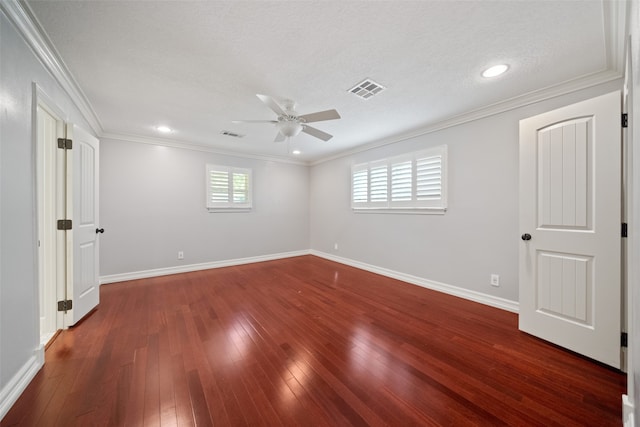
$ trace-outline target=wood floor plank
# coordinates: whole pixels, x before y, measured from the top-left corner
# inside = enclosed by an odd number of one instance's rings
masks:
[[[438,426],[612,426],[621,424],[620,395],[626,391],[626,375],[523,333],[517,330],[517,315],[311,256],[303,257],[167,276],[101,286],[101,306],[79,325],[59,334],[46,350],[46,364],[1,422],[0,426],[198,426],[202,425],[327,426],[345,425]]]
[[[174,390],[174,394],[176,413],[176,420],[178,426],[190,427],[195,426],[194,414],[191,402],[187,373],[184,368],[184,363],[180,354],[171,355],[171,377]]]

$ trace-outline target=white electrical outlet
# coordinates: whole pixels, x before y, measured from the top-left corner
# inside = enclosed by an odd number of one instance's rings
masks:
[[[491,274],[490,280],[490,284],[493,286],[498,287],[500,286],[499,279],[499,275],[497,274]]]
[[[184,252],[182,251],[178,251],[177,259],[178,258],[180,260],[184,259]]]
[[[337,252],[338,248],[338,243],[334,243],[334,250],[336,250]]]

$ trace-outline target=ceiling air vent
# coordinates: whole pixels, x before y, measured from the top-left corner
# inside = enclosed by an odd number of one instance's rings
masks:
[[[385,87],[369,79],[365,79],[365,80],[355,86],[348,91],[364,99],[368,99],[379,93],[385,89]]]
[[[244,135],[229,131],[224,130],[219,133],[222,135],[228,136],[236,138],[240,138],[244,137]]]

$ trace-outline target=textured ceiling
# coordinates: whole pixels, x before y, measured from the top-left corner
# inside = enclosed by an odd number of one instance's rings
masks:
[[[592,1],[314,1],[29,1],[28,4],[96,112],[104,135],[134,135],[204,145],[224,150],[263,155],[290,157],[286,143],[272,143],[277,131],[271,124],[232,124],[235,119],[275,119],[275,115],[255,97],[256,92],[296,100],[300,114],[335,108],[343,119],[318,123],[314,126],[335,136],[327,143],[303,134],[291,139],[291,147],[301,150],[300,160],[313,161],[366,144],[391,139],[486,106],[566,82],[613,70],[610,28],[607,3]],[[367,77],[388,88],[373,99],[363,100],[346,91]],[[490,81],[480,76],[484,68],[497,63],[509,63],[509,73]],[[160,135],[154,128],[163,123],[176,130],[168,136]],[[224,130],[246,135],[240,140],[219,134]]]

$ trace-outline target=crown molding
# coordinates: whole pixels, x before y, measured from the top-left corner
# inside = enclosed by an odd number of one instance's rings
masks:
[[[98,137],[134,142],[174,147],[238,157],[311,166],[417,137],[494,115],[612,81],[623,77],[625,44],[627,29],[627,18],[630,2],[626,0],[603,0],[603,30],[605,38],[607,69],[603,71],[571,80],[564,83],[528,93],[461,114],[426,126],[412,132],[373,142],[312,161],[298,161],[276,156],[258,155],[220,149],[205,145],[132,135],[105,133],[97,115],[79,86],[71,74],[35,16],[26,2],[19,0],[0,0],[0,9],[13,24],[43,65],[66,92]]]
[[[24,1],[14,0],[1,0],[0,9],[11,22],[30,48],[46,69],[67,94],[88,123],[96,135],[100,135],[104,131],[98,117],[78,84],[75,80],[28,5]]]
[[[518,96],[433,123],[408,134],[399,135],[367,144],[313,161],[308,163],[313,166],[329,161],[403,141],[508,111],[605,83],[624,77],[624,67],[626,43],[628,28],[627,18],[630,12],[631,0],[602,0],[603,14],[603,31],[605,39],[605,52],[607,64],[607,68],[603,71],[583,76],[555,85]]]
[[[119,141],[161,146],[210,153],[233,157],[291,164],[305,166],[310,165],[304,161],[291,159],[284,157],[261,155],[229,150],[225,150],[212,146],[184,141],[150,137],[130,134],[110,133],[105,132],[99,135],[100,139],[107,139]]]
[[[600,72],[584,76],[556,85],[524,94],[477,109],[428,125],[410,133],[407,133],[361,145],[353,149],[344,151],[310,162],[309,166],[315,166],[333,160],[349,156],[366,151],[397,143],[474,121],[543,101],[613,81],[623,77],[621,72],[610,70]]]

